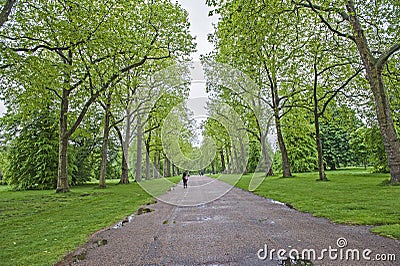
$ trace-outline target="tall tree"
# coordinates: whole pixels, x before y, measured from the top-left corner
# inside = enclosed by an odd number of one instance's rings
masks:
[[[219,6],[215,11],[222,17],[219,21],[214,38],[217,51],[216,60],[227,63],[239,69],[251,77],[258,85],[257,90],[252,92],[257,98],[261,99],[262,104],[269,106],[274,119],[274,126],[282,159],[283,176],[288,177],[292,175],[288,154],[282,132],[281,119],[291,109],[288,99],[301,92],[301,88],[294,87],[290,75],[298,72],[296,67],[299,62],[295,60],[296,56],[301,53],[300,48],[302,44],[293,40],[303,38],[304,32],[297,30],[298,18],[288,11],[285,1],[264,1],[254,0],[250,1],[237,0],[233,1],[220,1]],[[265,125],[261,125],[262,132],[261,141],[265,142],[267,132]],[[266,153],[264,144],[262,142],[264,158]]]
[[[342,46],[347,46],[348,42],[353,43],[356,47],[360,58],[364,66],[369,86],[375,100],[376,114],[387,156],[391,175],[390,179],[391,183],[400,183],[400,142],[395,129],[389,100],[382,73],[390,58],[400,50],[400,45],[399,41],[400,31],[398,25],[398,18],[400,14],[400,6],[397,1],[388,1],[384,2],[370,1],[359,1],[347,0],[332,4],[330,1],[294,0],[293,2],[296,6],[307,8],[313,11],[323,25],[341,39]]]
[[[68,159],[67,155],[69,139],[79,126],[92,104],[118,80],[132,69],[145,64],[147,60],[168,58],[176,54],[184,54],[191,49],[191,38],[188,32],[186,13],[182,11],[178,5],[172,4],[168,1],[160,1],[156,3],[119,1],[115,0],[100,4],[87,1],[76,3],[69,3],[65,6],[57,2],[18,4],[12,21],[18,26],[5,30],[1,33],[6,37],[6,44],[14,53],[9,62],[14,63],[14,70],[19,74],[14,76],[20,81],[30,75],[29,82],[45,83],[45,87],[53,92],[60,104],[59,121],[59,155],[57,192],[69,192],[68,171]],[[8,84],[14,81],[10,74]],[[165,16],[164,13],[175,14],[175,16]]]

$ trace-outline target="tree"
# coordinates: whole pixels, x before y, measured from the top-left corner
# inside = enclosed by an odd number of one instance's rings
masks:
[[[60,104],[59,121],[59,155],[57,192],[69,192],[68,175],[68,141],[79,126],[93,103],[122,77],[131,70],[144,64],[149,60],[168,58],[175,55],[185,54],[192,47],[186,15],[178,6],[164,0],[149,4],[145,1],[133,2],[110,1],[106,3],[94,3],[90,1],[85,1],[78,4],[69,2],[66,7],[57,2],[21,4],[17,5],[13,21],[18,27],[7,29],[2,33],[7,40],[6,44],[13,53],[8,62],[14,67],[7,75],[8,84],[12,83],[15,77],[20,84],[34,82],[53,92]],[[11,76],[11,71],[16,71],[17,75]],[[28,79],[27,73],[34,73],[34,79],[30,74]],[[164,16],[165,12],[175,16]]]
[[[361,163],[364,167],[365,170],[369,161],[368,159],[369,155],[369,150],[367,147],[366,138],[367,128],[365,127],[361,127],[350,133],[350,137],[349,144],[351,149],[354,154],[355,158],[355,163]]]
[[[321,136],[324,158],[328,167],[332,170],[336,170],[337,167],[343,166],[354,165],[356,155],[350,144],[351,133],[356,131],[362,124],[355,116],[355,112],[347,107],[345,106],[340,106],[336,103],[332,103],[331,109],[327,111],[321,122]],[[361,149],[358,154],[362,153]]]
[[[261,105],[269,106],[269,112],[273,115],[275,130],[282,158],[283,176],[288,177],[292,176],[286,147],[281,128],[281,119],[291,108],[288,104],[288,99],[298,93],[288,81],[288,74],[295,71],[297,63],[294,59],[299,51],[296,42],[292,42],[295,37],[299,38],[299,33],[294,26],[293,19],[289,13],[283,12],[286,8],[284,1],[246,1],[238,0],[234,1],[220,1],[215,12],[222,17],[219,21],[214,38],[215,46],[217,50],[216,61],[227,63],[239,69],[251,77],[258,85],[256,91],[249,92],[250,87],[243,89],[261,100]],[[261,142],[263,157],[267,158],[266,145],[265,140],[267,136],[269,127],[264,123],[260,123],[262,133],[259,138]],[[260,105],[256,100],[255,105]]]
[[[311,113],[307,112],[300,108],[293,108],[282,120],[282,128],[283,134],[286,140],[289,158],[292,168],[294,172],[306,172],[313,171],[318,168],[317,153],[315,138],[315,128],[313,124],[313,119]],[[279,165],[280,161],[275,159],[275,164]]]
[[[35,99],[31,99],[30,103],[18,102],[28,95],[21,93],[20,97],[12,102],[8,101],[8,106],[16,108],[11,110],[7,116],[1,117],[2,131],[3,137],[5,141],[7,150],[5,154],[7,162],[4,172],[4,177],[7,183],[16,190],[37,189],[51,189],[56,187],[57,165],[57,154],[56,150],[57,144],[57,119],[53,112],[54,108],[49,101],[49,93],[45,94],[37,94]]]
[[[302,0],[300,1],[292,1],[296,6],[308,8],[314,12],[324,26],[336,35],[341,38],[341,45],[345,47],[349,42],[354,44],[357,49],[365,70],[370,89],[373,95],[376,109],[376,114],[385,148],[391,175],[390,180],[391,183],[400,183],[400,142],[395,129],[389,100],[382,73],[389,60],[394,54],[400,50],[398,22],[398,17],[400,13],[400,7],[397,1],[379,2],[372,1],[370,2],[349,0],[334,4],[327,1],[321,1],[317,2],[310,0]]]

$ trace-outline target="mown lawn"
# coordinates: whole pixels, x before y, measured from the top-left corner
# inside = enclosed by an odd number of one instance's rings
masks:
[[[147,193],[135,182],[128,185],[119,185],[108,181],[108,187],[104,189],[99,189],[97,184],[88,184],[71,188],[72,192],[63,194],[56,194],[54,190],[13,192],[4,187],[0,187],[0,265],[52,265],[60,259],[68,252],[85,243],[91,234],[103,228],[110,226],[136,211],[142,205],[153,202],[153,197]],[[169,188],[162,179],[152,180],[153,187],[159,188],[159,195]],[[170,186],[179,181],[180,177],[168,178]]]
[[[307,212],[319,217],[325,217],[335,222],[339,223],[357,225],[374,225],[372,231],[379,234],[390,237],[400,239],[400,186],[393,186],[383,185],[382,183],[389,178],[389,174],[373,174],[363,169],[353,169],[355,168],[333,171],[328,171],[327,175],[330,181],[326,182],[316,181],[318,177],[318,173],[309,173],[295,174],[295,178],[282,178],[279,176],[268,177],[264,179],[259,187],[253,191],[256,194],[292,205],[295,209],[305,212]],[[248,191],[252,175],[244,175],[235,185]],[[238,179],[238,175],[224,175],[217,177],[221,180],[229,183],[233,183]],[[259,179],[263,178],[263,173],[256,173],[255,177]]]

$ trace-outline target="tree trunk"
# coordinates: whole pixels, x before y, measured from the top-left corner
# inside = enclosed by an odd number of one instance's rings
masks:
[[[264,162],[265,172],[266,176],[272,176],[273,174],[272,167],[272,163],[270,157],[269,158],[266,142],[266,136],[263,135],[265,134],[262,134],[261,139],[261,145]]]
[[[220,153],[221,163],[222,169],[222,173],[225,173],[226,169],[225,163],[225,159],[223,151],[223,149],[221,149]]]
[[[69,135],[67,127],[68,123],[67,122],[67,116],[69,105],[68,97],[70,92],[66,89],[63,89],[62,99],[61,104],[60,118],[59,127],[59,153],[58,164],[58,179],[56,192],[59,193],[70,192],[68,181],[68,149]]]
[[[153,160],[153,178],[157,178],[157,153],[158,152],[154,151]]]
[[[230,152],[230,148],[228,148],[226,154],[227,160],[226,158],[227,164],[227,173],[230,174],[232,173],[231,168],[231,159]]]
[[[136,173],[135,178],[137,182],[140,182],[142,179],[142,147],[143,137],[142,126],[140,116],[138,113],[137,118],[137,135],[136,133],[137,141],[137,152],[136,169]]]
[[[388,165],[390,169],[390,183],[400,183],[400,144],[394,125],[389,102],[382,77],[382,71],[390,56],[400,49],[400,44],[396,44],[383,54],[377,59],[371,53],[366,37],[359,21],[355,10],[353,1],[348,1],[346,7],[349,14],[349,20],[353,29],[355,41],[361,58],[367,74],[367,78],[374,96],[376,107],[377,118],[379,125],[388,160]]]
[[[275,71],[273,71],[271,78],[271,83],[272,103],[273,111],[275,122],[275,127],[276,129],[279,148],[281,152],[283,177],[292,177],[290,164],[287,151],[282,132],[281,125],[281,120],[279,108],[280,102],[278,91],[278,85],[276,79]]]
[[[108,101],[105,106],[104,130],[103,132],[102,153],[101,171],[100,172],[99,184],[100,188],[106,188],[106,181],[105,183],[107,168],[107,153],[108,145],[109,133],[110,127],[109,129],[110,119],[110,102],[109,104],[110,99],[107,99]]]
[[[276,114],[275,117],[275,124],[277,135],[278,142],[281,153],[282,159],[282,163],[283,177],[290,177],[292,176],[290,164],[286,146],[284,141],[282,132],[279,114]]]
[[[241,139],[239,139],[240,149],[241,155],[240,162],[241,160],[242,169],[241,169],[243,174],[246,175],[248,173],[247,169],[247,165],[244,147],[243,143]]]
[[[126,153],[123,148],[122,157],[122,162],[121,166],[122,174],[121,178],[119,182],[119,184],[129,184],[129,169],[127,160],[125,156],[126,156]]]
[[[237,150],[236,146],[233,145],[234,156],[235,164],[235,168],[236,168],[234,173],[240,173],[240,162],[238,157]]]
[[[319,122],[318,115],[314,115],[315,120],[314,125],[315,123],[316,143],[318,155],[318,164],[319,176],[319,180],[324,181],[328,180],[327,179],[324,169],[323,154],[321,141],[320,136]]]
[[[151,135],[152,135],[151,131],[150,131],[148,136],[145,142],[146,156],[146,180],[150,180],[151,179],[150,168],[150,149]]]
[[[214,159],[211,163],[211,166],[212,174],[215,174],[215,163]]]
[[[122,148],[123,152],[121,169],[122,171],[122,175],[119,183],[122,184],[129,184],[129,168],[128,164],[129,156],[129,145],[131,134],[131,125],[132,113],[129,107],[127,107],[126,112],[126,123],[125,134],[123,143]]]
[[[146,155],[145,153],[146,157],[146,180],[150,180],[151,179],[150,170],[150,147],[146,142]]]
[[[314,75],[313,95],[313,99],[314,109],[313,107],[314,122],[316,138],[316,143],[318,155],[318,160],[319,180],[322,181],[326,181],[327,179],[324,168],[323,152],[321,140],[320,136],[319,117],[318,105],[317,86],[317,67],[315,63],[314,65],[314,71],[315,77]]]
[[[4,4],[0,13],[0,27],[2,27],[6,21],[7,21],[13,7],[16,2],[16,0],[7,0],[5,4]]]
[[[370,80],[371,88],[373,88],[374,96],[376,103],[376,109],[378,121],[388,161],[388,165],[390,170],[391,179],[390,180],[391,183],[400,183],[400,144],[394,125],[389,102],[385,91],[383,82],[381,74],[372,73],[373,78]]]
[[[177,176],[176,169],[176,167],[173,163],[172,168],[172,176]]]
[[[171,165],[170,161],[167,157],[166,155],[164,161],[165,173],[165,177],[171,177]]]
[[[161,176],[161,162],[160,153],[159,151],[155,151],[154,156],[154,168],[153,175],[154,173],[154,178],[160,178]]]

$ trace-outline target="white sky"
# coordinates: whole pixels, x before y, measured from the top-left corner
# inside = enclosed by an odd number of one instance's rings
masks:
[[[208,14],[211,9],[205,4],[206,0],[177,0],[177,2],[181,4],[181,6],[189,12],[190,30],[192,35],[196,37],[197,49],[198,51],[192,55],[193,57],[193,61],[199,61],[200,55],[205,54],[213,50],[213,45],[207,41],[207,36],[209,33],[213,33],[213,28],[212,23],[216,24],[218,19],[214,16],[209,18]]]
[[[215,16],[211,17],[208,16],[210,9],[206,4],[206,0],[179,0],[176,2],[180,3],[183,8],[188,11],[189,15],[190,29],[191,34],[196,38],[195,41],[197,44],[196,49],[198,50],[192,54],[193,62],[198,62],[200,59],[200,55],[210,53],[213,49],[213,45],[207,41],[208,34],[213,33],[214,29],[212,25],[217,23],[217,19]],[[189,98],[203,97],[207,97],[205,90],[205,82],[193,82],[191,88]]]
[[[196,52],[192,54],[194,69],[192,72],[192,82],[190,90],[189,99],[186,106],[193,111],[194,117],[193,117],[196,121],[197,126],[199,126],[201,122],[206,119],[206,112],[205,108],[208,97],[205,88],[206,85],[201,65],[199,63],[201,55],[205,55],[213,50],[213,44],[208,42],[208,34],[213,33],[214,29],[213,24],[217,24],[217,19],[215,16],[211,17],[208,16],[210,9],[206,4],[206,0],[177,0],[185,10],[187,10],[189,14],[190,30],[191,34],[196,38],[195,41],[197,43]],[[193,143],[197,146],[200,146],[203,138],[202,137],[200,129],[196,129],[197,143]]]

